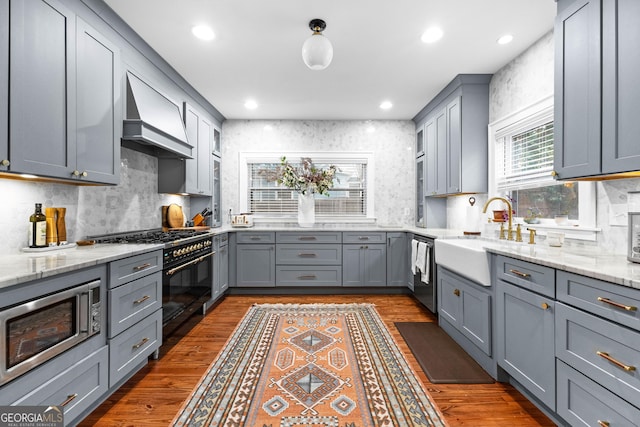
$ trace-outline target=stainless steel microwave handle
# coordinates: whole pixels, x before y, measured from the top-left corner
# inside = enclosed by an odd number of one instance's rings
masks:
[[[91,312],[90,314],[91,306],[90,302],[92,290],[89,289],[85,292],[80,293],[77,297],[79,305],[78,322],[78,331],[81,333],[88,333],[90,330],[91,320]]]
[[[183,269],[196,264],[204,260],[209,257],[213,256],[216,252],[217,251],[212,251],[211,253],[201,256],[184,264],[182,264],[178,266],[167,271],[166,272],[165,274],[169,276],[174,274],[179,271]]]

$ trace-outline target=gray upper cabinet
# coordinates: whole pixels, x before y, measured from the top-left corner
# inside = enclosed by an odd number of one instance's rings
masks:
[[[557,178],[566,179],[615,174],[640,170],[640,146],[635,137],[640,131],[640,123],[637,119],[637,112],[640,108],[640,90],[636,83],[636,71],[640,65],[637,49],[640,38],[637,22],[640,18],[640,3],[633,0],[559,0],[555,29],[556,46],[555,77],[554,167]]]
[[[213,154],[219,157],[221,157],[221,131],[217,128],[213,127]]]
[[[115,184],[119,183],[120,169],[120,138],[122,133],[121,86],[122,78],[120,52],[119,48],[78,18],[77,25],[77,137],[76,168],[80,173],[79,177],[88,181]]]
[[[425,154],[424,147],[424,129],[420,126],[416,131],[416,144],[415,149],[417,158]]]
[[[99,183],[116,184],[119,180],[121,121],[120,54],[118,48],[81,20],[69,9],[56,0],[38,0],[34,1],[10,1],[9,109],[10,113],[9,139],[10,171],[35,174],[41,176]]]
[[[492,75],[482,75],[459,75],[430,102],[420,112],[413,120],[418,124],[425,123],[424,132],[426,159],[426,196],[443,196],[462,193],[487,192],[487,133],[489,102],[489,83]]]
[[[159,192],[166,193],[182,193],[203,196],[212,196],[212,154],[213,132],[214,128],[211,120],[206,115],[189,104],[185,102],[183,117],[188,140],[193,146],[192,153],[193,159],[172,158],[159,157],[159,171],[158,182]]]
[[[425,157],[421,155],[416,161],[416,169],[415,173],[416,179],[416,210],[415,225],[419,227],[425,227]]]
[[[10,87],[9,105],[10,111],[10,131],[9,138],[11,158],[10,170],[14,171],[54,177],[71,178],[75,168],[76,139],[75,128],[76,94],[76,69],[75,64],[76,16],[60,2],[53,0],[20,1],[12,0],[10,4]]]
[[[9,70],[8,62],[9,58],[9,2],[1,2],[0,5],[0,100],[8,100]],[[6,171],[10,163],[8,155],[8,102],[0,102],[0,171]]]

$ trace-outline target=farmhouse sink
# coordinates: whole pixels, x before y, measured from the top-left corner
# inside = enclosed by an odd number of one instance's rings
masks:
[[[489,255],[483,247],[488,243],[484,240],[459,238],[461,239],[436,239],[434,243],[435,245],[435,259],[436,263],[477,283],[483,286],[490,286],[490,266]]]

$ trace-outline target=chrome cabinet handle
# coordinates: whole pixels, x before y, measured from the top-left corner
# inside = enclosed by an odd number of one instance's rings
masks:
[[[317,240],[315,236],[301,236],[297,238],[299,239],[297,240],[306,241],[310,241]]]
[[[140,265],[133,268],[133,270],[138,271],[143,270],[152,266],[151,265],[150,263],[146,263],[141,265]]]
[[[58,406],[62,406],[63,407],[67,405],[75,399],[78,395],[77,393],[73,393],[75,394],[67,395],[67,398]]]
[[[299,252],[298,257],[309,258],[317,257],[317,254],[313,253],[300,253]]]
[[[516,275],[521,277],[523,278],[527,278],[531,277],[531,275],[527,273],[524,273],[514,269],[510,269],[509,272]]]
[[[313,280],[317,278],[317,276],[315,275],[301,275],[303,276],[298,276],[298,279],[301,280]]]
[[[255,241],[256,240],[260,240],[262,239],[258,236],[251,236],[250,239]]]
[[[361,240],[369,240],[369,237],[367,236],[359,236],[358,239]]]
[[[601,297],[596,298],[599,302],[603,302],[610,305],[623,309],[627,311],[637,311],[637,307],[635,306],[625,305],[611,300],[607,298]]]
[[[139,299],[136,300],[132,303],[135,305],[141,304],[143,302],[149,299],[151,297],[147,295],[145,295]]]
[[[150,339],[145,337],[138,343],[132,346],[132,349],[135,350],[139,349],[141,347],[149,341],[149,340]]]
[[[600,351],[596,351],[596,354],[601,357],[622,369],[628,372],[635,371],[636,367],[631,365],[627,365],[617,360],[608,354],[608,353]]]

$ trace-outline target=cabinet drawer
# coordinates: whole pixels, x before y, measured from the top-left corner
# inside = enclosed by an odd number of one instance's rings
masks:
[[[277,243],[342,243],[342,232],[300,232],[296,231],[294,232],[278,232],[276,235],[276,239]]]
[[[640,426],[640,410],[591,380],[561,361],[557,359],[557,413],[572,426],[596,426],[600,425],[621,426]]]
[[[555,269],[499,255],[495,257],[496,261],[496,272],[497,278],[544,295],[551,297],[555,297]]]
[[[640,314],[638,310],[640,306],[640,290],[625,287],[563,271],[557,271],[557,299],[597,315],[625,325],[640,331]]]
[[[219,246],[220,247],[229,245],[228,244],[228,234],[226,233],[222,233],[224,234],[217,235],[213,237],[214,241],[214,244]]]
[[[342,286],[342,270],[341,266],[318,266],[310,268],[291,266],[276,266],[276,286]]]
[[[161,270],[163,261],[163,250],[156,251],[142,254],[114,261],[109,264],[109,288],[113,288],[128,282],[144,276]]]
[[[110,369],[109,370],[109,382],[111,388],[120,380],[125,377],[139,364],[146,361],[147,357],[160,347],[162,339],[162,310],[158,310],[140,322],[120,334],[110,341],[109,350]]]
[[[556,303],[556,356],[605,387],[616,392],[621,397],[632,402],[640,402],[640,349],[638,345],[640,341],[640,333],[568,306],[562,303]]]
[[[278,244],[276,247],[276,264],[283,264],[306,265],[340,265],[342,262],[342,245],[338,244],[325,244],[311,245],[289,244]]]
[[[64,408],[65,425],[69,424],[99,399],[108,389],[108,350],[106,345],[97,350],[44,383],[39,387],[12,403],[12,405],[60,405],[68,401]],[[71,401],[69,396],[75,396]]]
[[[118,287],[109,291],[109,332],[108,337],[112,338],[123,331],[157,310],[161,308],[162,292],[162,272],[156,272],[154,274],[141,278]]]
[[[386,232],[343,232],[343,243],[358,243],[367,244],[379,243],[386,244]]]
[[[236,239],[237,243],[251,243],[253,244],[258,243],[275,243],[275,232],[236,232]]]

